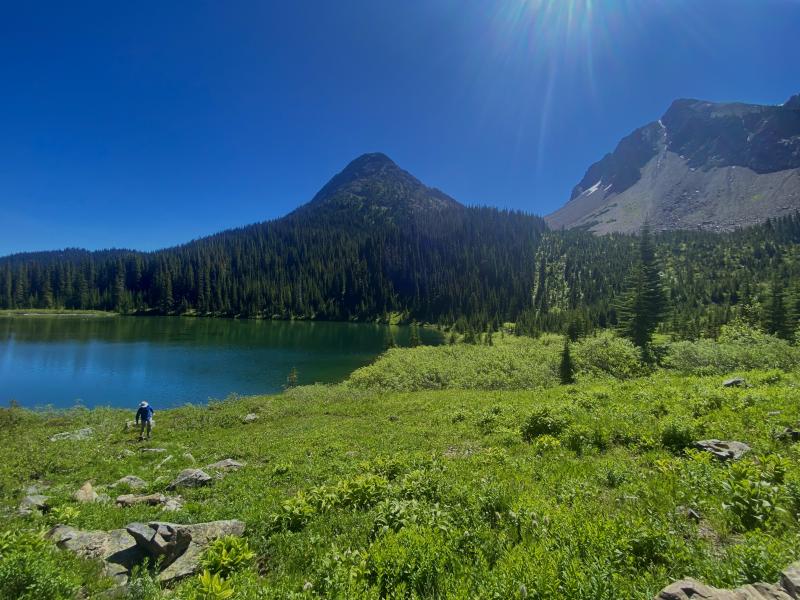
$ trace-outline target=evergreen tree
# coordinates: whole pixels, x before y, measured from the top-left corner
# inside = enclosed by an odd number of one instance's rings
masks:
[[[384,347],[386,350],[398,347],[397,346],[397,342],[392,330],[391,326],[387,326],[387,331],[384,343]]]
[[[792,334],[787,313],[784,297],[783,288],[780,279],[776,278],[772,283],[771,287],[769,300],[765,306],[764,315],[764,327],[767,332],[783,339],[790,339]]]
[[[656,261],[655,248],[649,227],[646,223],[641,230],[639,244],[639,260],[634,269],[630,279],[628,289],[619,308],[621,331],[627,337],[644,352],[646,357],[650,356],[649,350],[653,334],[665,315],[667,306],[665,293],[662,287],[658,265]]]
[[[485,339],[487,347],[488,346],[493,346],[493,327],[491,323],[487,326],[487,327]]]
[[[451,330],[448,341],[449,345],[455,345],[457,342],[457,335],[455,331],[456,330]]]
[[[570,384],[575,382],[574,373],[574,365],[571,357],[570,348],[570,343],[568,338],[565,338],[564,345],[562,352],[559,371],[560,375],[560,380],[562,384]]]

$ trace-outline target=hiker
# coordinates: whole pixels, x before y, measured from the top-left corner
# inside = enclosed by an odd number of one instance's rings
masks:
[[[142,401],[140,404],[136,414],[135,422],[138,426],[141,420],[141,426],[139,439],[140,441],[144,439],[145,429],[149,441],[153,424],[153,417],[154,411],[147,401]]]

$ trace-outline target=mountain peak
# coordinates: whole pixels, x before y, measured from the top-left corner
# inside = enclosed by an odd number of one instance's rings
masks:
[[[306,207],[318,207],[322,205],[340,210],[344,210],[408,216],[426,211],[463,207],[457,201],[438,190],[427,186],[412,175],[401,168],[385,154],[378,152],[361,155],[352,161],[320,190]]]
[[[798,93],[789,98],[783,105],[784,108],[796,109],[800,109],[800,93]]]

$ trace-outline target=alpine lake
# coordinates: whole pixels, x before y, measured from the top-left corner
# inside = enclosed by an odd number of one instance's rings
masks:
[[[16,403],[26,408],[89,406],[136,407],[141,400],[147,400],[157,409],[190,403],[197,404],[223,399],[232,394],[249,395],[275,393],[283,389],[292,370],[296,370],[298,384],[339,382],[355,369],[367,364],[385,349],[390,330],[399,346],[409,343],[410,327],[371,324],[310,321],[279,321],[212,318],[63,315],[32,315],[28,316],[0,316],[0,404]],[[437,331],[419,328],[422,343],[435,344],[442,340]]]

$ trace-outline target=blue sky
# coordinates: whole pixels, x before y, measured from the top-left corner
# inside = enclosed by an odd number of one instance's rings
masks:
[[[545,214],[560,206],[588,167],[634,128],[659,117],[676,97],[778,104],[800,90],[800,63],[797,59],[800,7],[798,0],[365,0],[269,2],[144,1],[140,2],[3,2],[0,6],[0,253],[67,247],[156,249],[239,225],[280,216],[308,200],[329,178],[362,152],[382,151],[425,182],[468,204],[487,204]]]

